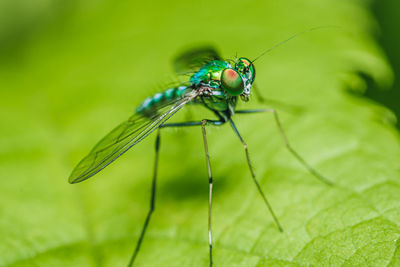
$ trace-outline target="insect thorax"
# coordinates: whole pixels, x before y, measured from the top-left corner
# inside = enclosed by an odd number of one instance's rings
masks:
[[[228,93],[221,88],[221,75],[224,69],[231,68],[231,65],[227,62],[219,60],[215,60],[208,63],[202,67],[199,71],[192,75],[190,79],[191,84],[199,90],[204,90],[200,97],[192,102],[204,104],[208,108],[214,111],[221,112],[229,111],[233,111],[236,105],[237,97],[229,95]]]
[[[208,108],[214,111],[220,112],[224,112],[227,111],[232,114],[235,108],[237,101],[237,97],[227,96],[225,92],[217,90],[213,90],[210,95],[205,95],[201,97],[201,100],[204,105]]]

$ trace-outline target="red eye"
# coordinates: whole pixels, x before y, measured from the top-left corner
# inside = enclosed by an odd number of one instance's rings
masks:
[[[239,95],[243,92],[244,88],[244,86],[242,78],[238,72],[236,70],[227,68],[222,72],[221,79],[221,84],[222,88],[230,94],[235,96]]]

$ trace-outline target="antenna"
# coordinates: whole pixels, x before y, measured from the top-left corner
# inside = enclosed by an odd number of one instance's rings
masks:
[[[299,36],[300,35],[313,31],[318,30],[324,28],[339,28],[339,26],[318,26],[320,27],[316,27],[305,30],[301,32],[299,32],[289,37],[289,38],[278,43],[263,52],[253,60],[252,59],[251,64],[253,64],[256,60],[260,58],[269,52],[273,50],[295,38]]]

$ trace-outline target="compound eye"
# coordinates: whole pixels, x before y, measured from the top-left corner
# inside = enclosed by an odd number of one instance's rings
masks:
[[[250,60],[249,60],[246,58],[239,58],[239,62],[245,66],[245,67],[249,67],[251,63]]]
[[[238,71],[243,73],[244,74],[253,82],[255,78],[255,70],[254,66],[249,59],[245,58],[239,58],[239,59],[235,67]]]
[[[238,72],[238,71],[229,68],[225,69],[224,69],[221,75],[221,87],[231,95],[236,96],[240,95],[243,92],[244,88],[244,84],[242,78]]]

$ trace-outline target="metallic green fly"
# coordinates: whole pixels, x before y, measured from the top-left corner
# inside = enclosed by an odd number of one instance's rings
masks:
[[[273,109],[236,110],[236,105],[239,100],[246,102],[249,100],[256,76],[254,61],[269,51],[295,37],[295,35],[290,38],[269,49],[253,60],[241,57],[233,61],[222,59],[213,48],[204,48],[188,51],[176,58],[175,63],[175,68],[178,73],[192,73],[189,81],[181,85],[156,94],[144,100],[136,109],[136,113],[105,136],[75,168],[69,178],[69,183],[76,183],[81,182],[91,177],[103,169],[129,149],[157,130],[155,149],[155,160],[154,171],[151,189],[150,207],[134,251],[128,266],[132,266],[139,252],[146,230],[155,207],[155,200],[157,171],[160,143],[160,130],[167,127],[179,127],[200,126],[202,131],[206,162],[208,171],[209,191],[208,222],[209,256],[209,263],[211,267],[213,262],[212,253],[212,245],[211,216],[213,181],[207,143],[206,125],[220,126],[228,122],[243,145],[251,175],[256,186],[279,230],[283,230],[257,179],[250,160],[247,144],[240,134],[232,118],[236,114],[269,113],[273,114],[277,126],[287,148],[294,156],[309,172],[326,184],[332,184],[310,166],[290,145],[282,128],[277,112]],[[167,120],[188,103],[201,105],[212,111],[216,115],[216,119],[205,119],[197,121],[187,121],[179,123],[168,123]]]

